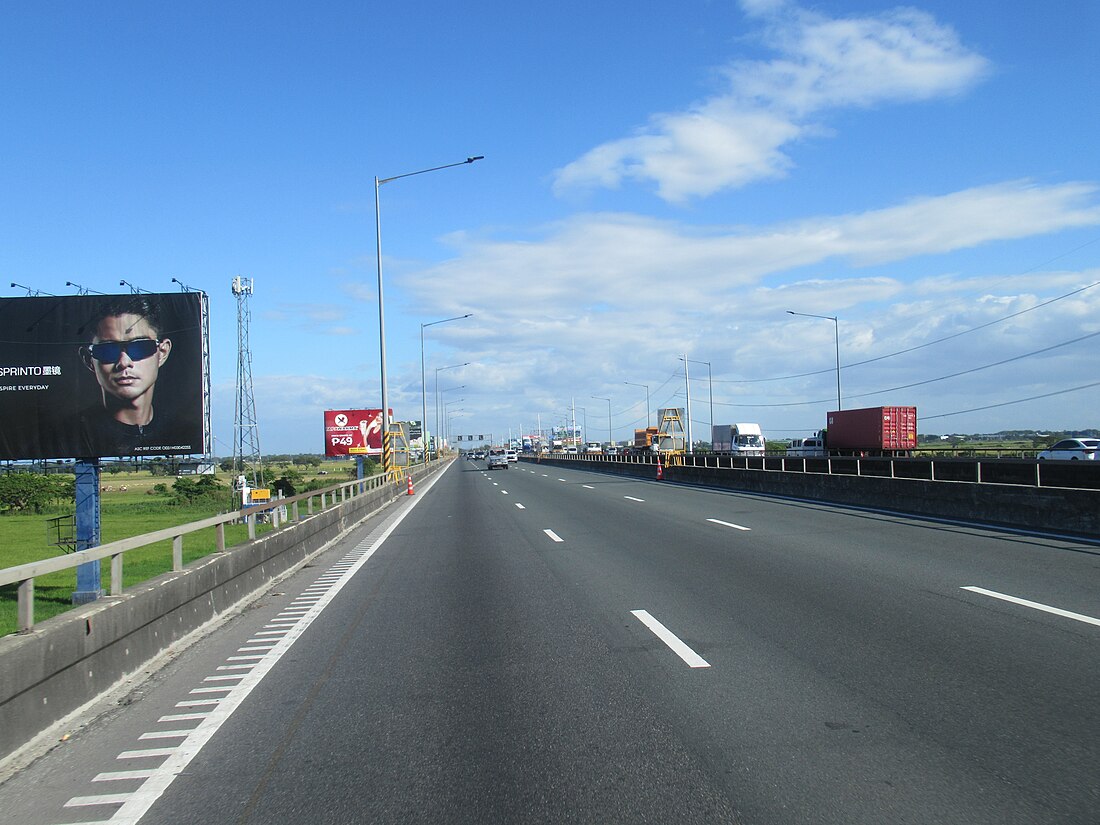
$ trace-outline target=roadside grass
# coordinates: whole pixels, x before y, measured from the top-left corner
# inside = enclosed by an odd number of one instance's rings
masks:
[[[200,520],[239,509],[240,505],[228,488],[218,500],[187,504],[177,504],[171,495],[153,492],[156,485],[163,484],[170,492],[175,479],[171,476],[154,476],[147,472],[102,473],[101,480],[101,542],[106,543]],[[33,514],[0,514],[0,568],[7,568],[64,554],[64,550],[50,544],[47,535],[47,523],[50,518],[73,513],[72,505]],[[76,586],[76,570],[72,569],[35,578],[34,615],[36,624],[73,608],[71,598]],[[128,588],[170,571],[172,563],[171,541],[167,540],[124,554],[123,585]],[[216,551],[216,528],[209,528],[183,537],[183,561],[185,565]],[[0,586],[0,636],[16,632],[18,628],[16,585]],[[303,473],[303,485],[314,482],[329,486],[349,478],[347,470],[355,465],[330,462],[324,467],[325,475],[312,468]],[[248,537],[247,524],[226,524],[226,547],[245,542]],[[110,561],[105,559],[100,562],[101,587],[106,591],[110,588]],[[257,524],[257,535],[270,530],[270,524]],[[280,474],[275,467],[273,477]]]

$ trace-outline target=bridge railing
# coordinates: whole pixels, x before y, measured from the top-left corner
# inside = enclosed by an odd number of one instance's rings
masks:
[[[171,539],[172,571],[183,571],[183,536],[214,527],[216,531],[216,552],[225,552],[225,524],[247,522],[249,539],[255,539],[257,521],[265,516],[270,519],[273,529],[279,529],[285,512],[287,522],[296,522],[315,513],[315,501],[320,512],[390,483],[385,476],[380,476],[339,483],[326,488],[247,507],[237,511],[112,542],[58,557],[54,557],[0,570],[0,586],[17,584],[17,626],[22,633],[34,627],[34,584],[37,577],[71,569],[92,561],[110,559],[110,596],[120,596],[123,591],[123,560],[126,552]]]
[[[1084,489],[1100,489],[1100,461],[1041,461],[1033,459],[999,458],[970,458],[806,457],[771,456],[748,457],[706,453],[676,455],[661,459],[668,466],[690,466],[708,468],[873,477],[948,482]],[[650,454],[613,455],[552,453],[549,458],[571,460],[656,465],[656,457]]]

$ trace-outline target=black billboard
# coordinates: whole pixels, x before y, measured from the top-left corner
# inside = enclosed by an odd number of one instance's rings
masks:
[[[202,294],[192,293],[54,296],[0,299],[0,459],[81,458],[126,456],[199,454],[204,452],[204,403]]]

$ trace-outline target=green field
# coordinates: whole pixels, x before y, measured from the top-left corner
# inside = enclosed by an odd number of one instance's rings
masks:
[[[101,480],[101,542],[105,543],[192,522],[240,508],[228,486],[216,499],[187,504],[179,503],[170,495],[153,492],[158,483],[170,489],[175,478],[140,473],[103,473]],[[37,514],[7,513],[0,515],[0,568],[6,568],[65,554],[65,550],[50,544],[47,525],[51,518],[74,512],[70,504]],[[72,609],[71,597],[76,585],[75,569],[35,578],[35,623]],[[124,587],[129,587],[170,571],[172,563],[171,540],[125,553],[123,568]],[[216,547],[215,527],[183,536],[184,565],[214,552]],[[16,585],[0,586],[0,636],[17,631]],[[353,462],[324,464],[325,476],[312,468],[303,473],[302,485],[313,483],[329,486],[349,478]],[[243,524],[226,525],[226,546],[247,541],[247,526]],[[109,590],[109,559],[101,561],[101,580],[104,591]],[[219,481],[228,484],[228,475],[220,474]],[[257,528],[260,533],[271,528],[261,524]]]

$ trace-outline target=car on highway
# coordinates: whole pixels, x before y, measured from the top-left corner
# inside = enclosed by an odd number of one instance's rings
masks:
[[[509,465],[509,461],[506,450],[501,449],[495,449],[489,451],[486,461],[488,471],[499,468],[508,469]]]
[[[518,454],[516,450],[512,449],[508,449],[505,451],[508,462],[513,463],[518,462]]]
[[[1100,439],[1090,438],[1072,438],[1058,441],[1054,445],[1038,454],[1038,460],[1100,460],[1097,456],[1100,451]]]

